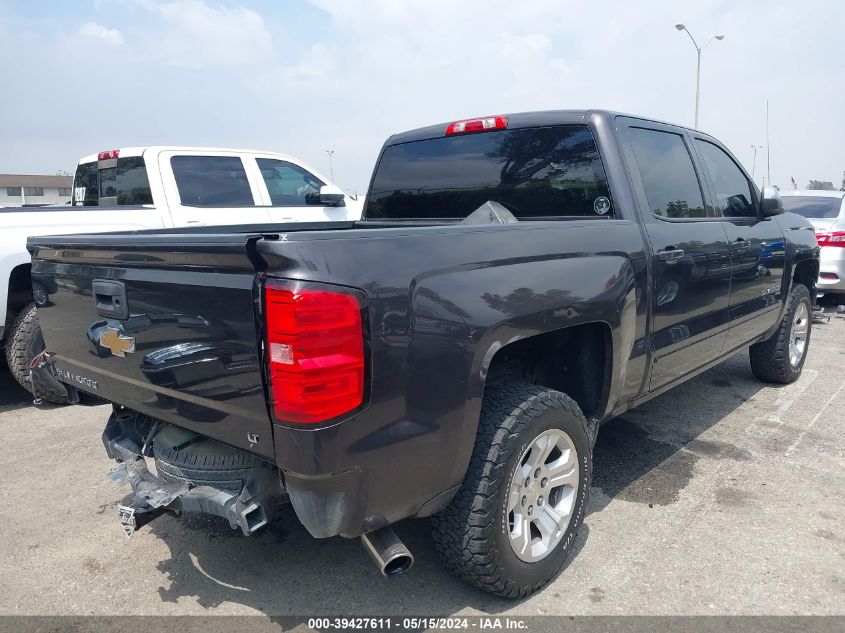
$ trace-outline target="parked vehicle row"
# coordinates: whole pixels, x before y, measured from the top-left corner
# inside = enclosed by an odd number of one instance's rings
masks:
[[[845,294],[845,191],[831,191],[811,190],[809,191],[793,191],[782,195],[783,203],[786,210],[800,215],[809,219],[815,229],[818,242],[821,249],[819,278],[817,283],[820,293]]]
[[[359,219],[362,205],[309,166],[289,156],[261,151],[180,147],[134,147],[107,151],[81,158],[74,174],[72,206],[3,208],[0,212],[0,305],[6,308],[0,323],[0,341],[4,340],[8,364],[17,381],[43,399],[65,403],[63,387],[48,376],[33,384],[29,379],[30,362],[44,348],[35,310],[47,302],[49,280],[31,276],[30,256],[26,249],[26,237],[45,233],[66,234],[194,226],[341,220]]]
[[[701,132],[638,117],[592,110],[527,113],[460,121],[403,132],[388,139],[378,157],[361,220],[166,229],[118,233],[31,237],[32,274],[46,289],[39,316],[48,348],[38,372],[57,379],[70,402],[97,396],[114,404],[102,436],[107,454],[120,465],[111,476],[129,483],[133,495],[118,512],[127,535],[164,512],[204,512],[221,516],[248,535],[291,511],[314,537],[360,537],[384,574],[402,573],[414,559],[390,527],[401,519],[432,516],[434,541],[445,565],[474,586],[507,597],[527,596],[550,581],[572,549],[587,508],[592,474],[592,449],[600,424],[748,348],[755,376],[777,383],[791,383],[801,375],[811,336],[810,312],[819,272],[819,249],[811,222],[798,213],[785,213],[775,191],[759,192],[738,162],[719,141]]]

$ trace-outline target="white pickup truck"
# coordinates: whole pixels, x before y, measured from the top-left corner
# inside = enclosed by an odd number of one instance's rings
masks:
[[[55,402],[63,402],[64,389],[41,380],[29,382],[29,364],[44,346],[36,314],[36,305],[47,300],[43,279],[31,279],[30,256],[26,249],[26,237],[48,234],[71,234],[206,225],[260,224],[360,219],[362,200],[349,196],[313,168],[290,156],[263,151],[188,147],[158,146],[123,148],[83,157],[76,168],[70,206],[0,208],[0,305],[5,305],[5,316],[0,322],[0,342],[5,343],[7,363],[15,378],[38,397]]]

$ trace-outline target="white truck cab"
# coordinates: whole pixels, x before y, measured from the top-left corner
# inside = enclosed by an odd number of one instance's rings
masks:
[[[30,278],[30,256],[26,249],[27,236],[83,233],[206,225],[260,224],[298,222],[349,221],[360,219],[363,199],[349,196],[322,174],[296,158],[273,152],[219,148],[151,146],[114,149],[83,157],[78,163],[74,177],[71,204],[65,206],[0,208],[0,306],[5,306],[4,318],[0,319],[0,340],[5,342],[7,361],[12,372],[23,386],[32,388],[27,379],[31,351],[43,346],[32,304],[46,299],[46,293],[40,292],[39,281]],[[49,398],[49,391],[37,395]]]

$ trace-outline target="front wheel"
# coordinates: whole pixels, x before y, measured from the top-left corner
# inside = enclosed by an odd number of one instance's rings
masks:
[[[447,508],[433,518],[433,537],[443,563],[467,582],[494,594],[511,598],[524,597],[538,590],[555,576],[571,549],[583,519],[588,498],[592,464],[591,448],[586,421],[577,404],[563,393],[528,384],[490,386],[485,393],[476,445],[461,489]]]
[[[809,290],[805,285],[795,284],[791,290],[784,315],[775,333],[767,340],[754,344],[749,351],[752,370],[755,376],[763,381],[785,384],[792,383],[800,377],[806,357],[810,341],[812,314],[812,303]]]

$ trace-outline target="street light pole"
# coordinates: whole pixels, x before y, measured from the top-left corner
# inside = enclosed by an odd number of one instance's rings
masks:
[[[685,25],[680,23],[675,25],[676,30],[686,32],[693,44],[697,52],[696,81],[695,112],[695,118],[694,127],[698,129],[700,94],[700,79],[701,57],[702,50],[711,42],[715,39],[720,41],[724,39],[724,34],[717,34],[713,36],[706,42],[704,46],[699,47],[695,39]]]
[[[757,150],[765,148],[762,146],[752,145],[751,146],[754,152],[753,154],[752,171],[752,181],[756,181],[755,180],[756,160]]]
[[[333,184],[334,182],[333,169],[333,162],[332,158],[335,151],[333,150],[325,150],[328,155],[329,159],[330,167],[330,175],[332,182]]]

